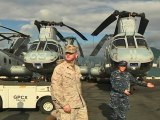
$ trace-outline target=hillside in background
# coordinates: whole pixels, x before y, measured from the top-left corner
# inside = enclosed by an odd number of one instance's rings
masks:
[[[88,64],[97,63],[103,63],[105,61],[104,52],[103,50],[103,53],[101,52],[102,53],[95,56],[85,56],[85,58],[81,58],[80,56],[79,61],[82,65],[84,63],[85,65],[85,62],[88,66]],[[151,49],[154,55],[154,62],[157,63],[157,60],[160,55],[160,49],[159,49],[152,47],[151,48]]]
[[[151,48],[151,49],[154,55],[154,59],[155,63],[160,55],[160,49],[159,49],[152,47]]]
[[[101,64],[104,63],[105,59],[104,54],[102,55],[101,53],[100,55],[94,56],[85,56],[85,58],[79,58],[79,60],[78,60],[81,66],[82,65],[86,65],[90,67],[93,67],[95,63],[96,64],[99,64],[97,63]],[[160,77],[160,68],[151,68],[149,72],[148,70],[147,76],[150,77],[154,76],[155,77]],[[151,49],[154,55],[154,63],[158,63],[157,59],[159,58],[160,54],[160,49],[159,49],[152,47],[151,48]]]

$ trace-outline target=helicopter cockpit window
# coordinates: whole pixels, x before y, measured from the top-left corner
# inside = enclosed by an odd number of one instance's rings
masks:
[[[29,51],[36,50],[37,46],[37,44],[32,44],[29,49]]]
[[[49,44],[47,43],[45,50],[49,51],[53,51],[58,52],[58,48],[57,45],[53,44]]]
[[[59,51],[62,55],[63,54],[63,50],[61,46],[59,45],[58,44],[59,50]]]
[[[113,41],[112,48],[115,47],[119,47],[117,48],[121,47],[119,48],[125,48],[126,47],[125,40],[123,39],[120,39]]]
[[[4,63],[6,64],[7,63],[7,59],[5,57],[4,59]]]
[[[147,44],[145,40],[143,39],[137,39],[137,43],[138,47],[147,47]]]
[[[43,50],[45,45],[45,42],[47,41],[41,41],[39,44],[37,51],[38,50]]]
[[[130,48],[135,48],[136,47],[135,44],[134,37],[132,36],[127,36],[127,41],[129,49]]]

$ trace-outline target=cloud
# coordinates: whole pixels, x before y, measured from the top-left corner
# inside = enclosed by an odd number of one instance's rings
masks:
[[[121,0],[123,1],[118,1],[114,2],[109,0],[108,1],[100,0],[80,0],[82,1],[75,0],[71,0],[67,2],[66,0],[46,0],[46,2],[43,1],[45,0],[33,0],[35,1],[29,0],[25,1],[25,0],[9,0],[1,2],[1,6],[0,9],[1,19],[13,19],[24,20],[33,21],[36,19],[44,20],[43,19],[49,20],[62,21],[70,25],[86,32],[90,33],[108,16],[116,9],[121,10],[126,10],[138,12],[145,12],[147,17],[154,21],[154,22],[159,20],[160,19],[158,15],[159,14],[159,10],[160,2],[152,1],[132,1],[134,0],[127,1]],[[155,29],[157,29],[156,25],[154,25]],[[6,15],[6,12],[3,11],[8,11]]]
[[[20,31],[25,34],[32,34],[33,30],[35,27],[32,23],[30,24],[26,24],[22,26]]]
[[[145,36],[150,38],[155,36],[152,35],[157,35],[157,41],[160,37],[159,35],[160,29],[160,25],[159,23],[160,19],[159,15],[160,9],[159,10],[160,2],[156,0],[127,0],[129,1],[123,0],[120,1],[116,0],[80,0],[46,0],[47,1],[41,0],[3,0],[1,1],[0,10],[0,19],[7,19],[21,21],[28,21],[28,23],[26,24],[21,25],[21,31],[25,32],[26,33],[30,33],[33,37],[36,33],[36,37],[38,36],[38,32],[34,33],[34,31],[37,31],[36,26],[32,23],[34,23],[34,20],[44,20],[55,21],[57,22],[62,21],[66,24],[72,27],[73,27],[84,34],[87,34],[88,38],[92,39],[91,33],[115,10],[123,11],[123,10],[136,12],[140,13],[143,12],[147,15],[146,16],[150,21],[148,26],[146,30]],[[107,33],[108,34],[113,33],[113,32],[115,28],[115,23],[113,23],[105,29],[102,33],[103,34]],[[70,34],[70,30],[67,29],[63,27],[58,27],[59,30],[66,33],[66,32]]]

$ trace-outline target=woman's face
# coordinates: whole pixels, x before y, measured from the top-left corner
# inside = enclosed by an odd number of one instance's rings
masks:
[[[119,68],[120,72],[124,72],[126,70],[126,66],[119,66]]]

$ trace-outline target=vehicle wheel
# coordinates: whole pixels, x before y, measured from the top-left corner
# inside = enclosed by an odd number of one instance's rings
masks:
[[[42,113],[50,114],[52,110],[56,109],[55,108],[51,99],[52,98],[46,98],[42,99],[42,100],[39,105],[39,108]]]

